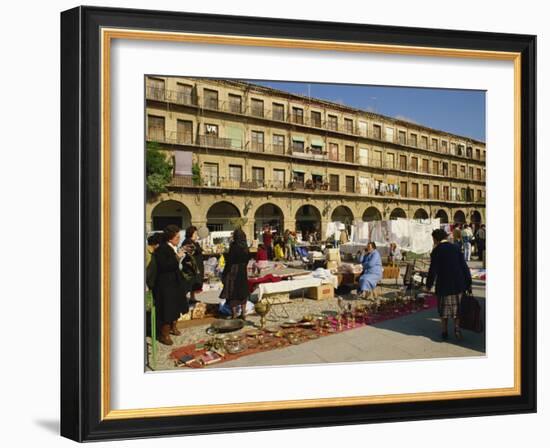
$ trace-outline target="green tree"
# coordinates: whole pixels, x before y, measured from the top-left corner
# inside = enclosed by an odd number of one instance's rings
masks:
[[[146,158],[146,179],[147,191],[152,194],[158,194],[167,191],[167,185],[171,182],[173,165],[168,160],[165,153],[159,147],[158,143],[152,142],[147,143]]]

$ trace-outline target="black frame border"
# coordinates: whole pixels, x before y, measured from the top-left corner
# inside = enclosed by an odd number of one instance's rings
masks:
[[[78,7],[61,13],[61,355],[61,435],[76,441],[85,441],[309,427],[536,412],[536,341],[536,215],[536,36],[526,35],[326,22],[96,7]],[[516,396],[315,408],[113,420],[101,420],[101,349],[100,345],[101,273],[101,178],[101,52],[100,31],[102,27],[180,32],[331,41],[514,52],[521,54],[521,392]]]

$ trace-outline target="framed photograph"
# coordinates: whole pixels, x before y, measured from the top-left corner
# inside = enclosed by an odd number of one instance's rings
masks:
[[[536,412],[536,347],[535,36],[136,10],[80,7],[61,13],[62,322],[61,435],[83,441]]]

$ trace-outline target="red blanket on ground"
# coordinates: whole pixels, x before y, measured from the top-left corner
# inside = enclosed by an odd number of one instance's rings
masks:
[[[324,337],[368,325],[372,325],[381,322],[411,314],[416,312],[423,311],[437,307],[437,296],[429,294],[425,298],[424,306],[419,306],[411,304],[401,305],[394,309],[390,309],[382,313],[370,314],[365,321],[356,322],[354,326],[343,325],[341,329],[339,329],[337,320],[332,317],[328,319],[334,331],[333,333],[324,332],[320,334],[317,331],[318,337]],[[245,356],[264,351],[272,350],[289,346],[291,343],[285,338],[277,338],[273,336],[265,335],[265,342],[261,344],[255,344],[250,346],[242,352],[235,354],[226,354],[221,361],[222,363]],[[185,355],[191,355],[194,357],[200,357],[207,349],[197,349],[196,344],[191,344],[174,349],[169,356],[176,361]],[[195,368],[204,367],[198,364],[190,367]],[[311,334],[314,330],[304,330]],[[306,338],[301,344],[307,342]]]

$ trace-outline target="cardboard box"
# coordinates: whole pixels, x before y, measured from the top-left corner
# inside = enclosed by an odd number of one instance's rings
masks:
[[[316,287],[308,288],[305,294],[306,297],[316,300],[325,300],[329,299],[334,298],[334,284],[323,284]]]

